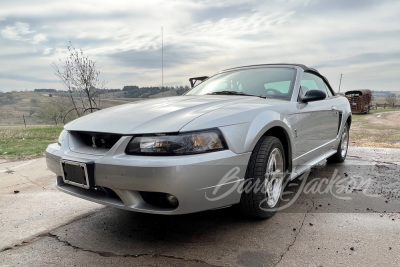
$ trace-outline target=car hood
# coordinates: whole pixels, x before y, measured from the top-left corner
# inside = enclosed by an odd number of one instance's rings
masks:
[[[249,96],[218,96],[204,95],[202,96],[182,96],[163,98],[134,102],[98,111],[75,120],[65,125],[65,129],[72,131],[107,132],[107,133],[130,134],[161,133],[168,133],[177,132],[189,123],[197,118],[209,113],[216,112],[220,115],[225,108],[236,105],[246,109],[256,108],[261,102],[263,107],[274,105],[281,103],[288,103],[285,101],[265,99]]]

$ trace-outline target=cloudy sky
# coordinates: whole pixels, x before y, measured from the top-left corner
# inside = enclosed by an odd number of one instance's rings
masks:
[[[95,61],[108,88],[121,88],[125,85],[152,86],[161,85],[161,26],[164,32],[164,85],[188,85],[188,78],[194,76],[211,75],[224,68],[263,63],[302,63],[316,68],[326,76],[336,91],[339,85],[340,74],[343,73],[342,91],[360,88],[367,88],[375,90],[400,90],[400,1],[388,0],[269,0],[262,1],[224,0],[177,0],[159,1],[155,0],[137,1],[115,0],[111,1],[75,0],[64,1],[44,0],[39,1],[23,0],[2,1],[0,11],[0,91],[23,90],[32,90],[36,88],[63,88],[53,73],[51,63],[67,56],[67,47],[70,41]]]

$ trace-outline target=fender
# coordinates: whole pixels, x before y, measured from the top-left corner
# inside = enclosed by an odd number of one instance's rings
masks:
[[[244,153],[252,152],[259,139],[269,130],[274,127],[279,127],[286,131],[287,135],[289,139],[291,151],[294,151],[294,136],[293,131],[291,126],[288,122],[283,116],[276,112],[272,111],[264,111],[257,115],[251,122],[247,122],[221,127],[219,128],[223,134],[226,138],[229,147],[237,154]]]

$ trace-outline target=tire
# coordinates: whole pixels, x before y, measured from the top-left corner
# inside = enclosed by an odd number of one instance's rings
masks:
[[[348,149],[349,139],[349,128],[347,122],[344,126],[341,136],[341,139],[338,147],[336,153],[328,158],[327,161],[330,163],[339,163],[343,162],[346,158]]]
[[[239,205],[239,209],[244,215],[256,218],[264,219],[272,217],[276,212],[280,204],[284,181],[286,167],[284,149],[279,139],[271,136],[264,136],[259,141],[255,147],[250,158],[246,171],[245,182]]]

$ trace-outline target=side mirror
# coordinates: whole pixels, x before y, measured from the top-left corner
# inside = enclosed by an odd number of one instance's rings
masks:
[[[306,92],[306,94],[302,97],[300,97],[300,99],[301,101],[306,103],[308,102],[322,100],[326,98],[326,94],[323,92],[319,90],[310,90]]]

